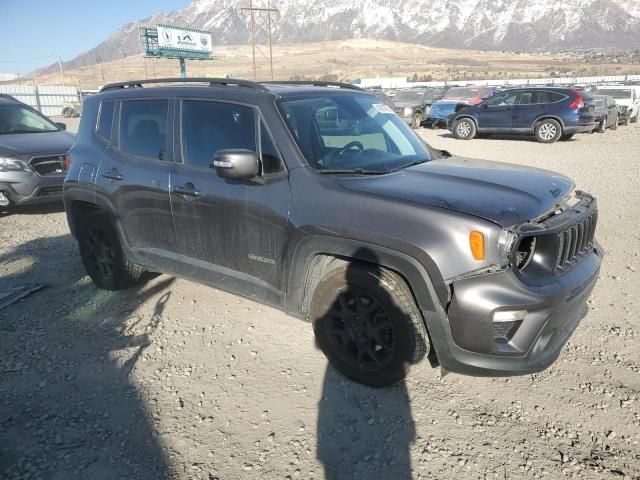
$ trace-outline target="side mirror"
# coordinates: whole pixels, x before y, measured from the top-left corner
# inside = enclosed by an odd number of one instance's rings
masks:
[[[259,161],[255,152],[244,149],[229,149],[225,150],[220,150],[215,153],[211,168],[215,168],[216,172],[220,177],[234,179],[250,179],[256,177],[259,173]]]
[[[61,122],[55,122],[56,125],[62,130],[66,130],[67,127],[65,123]]]

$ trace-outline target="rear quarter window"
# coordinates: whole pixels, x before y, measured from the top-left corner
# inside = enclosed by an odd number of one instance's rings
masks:
[[[106,102],[102,102],[100,106],[100,110],[96,132],[98,136],[106,141],[111,143],[112,139],[113,121],[115,109],[115,101],[108,101]]]
[[[557,102],[562,100],[567,97],[566,96],[562,94],[555,92],[548,92],[549,100],[549,102]]]

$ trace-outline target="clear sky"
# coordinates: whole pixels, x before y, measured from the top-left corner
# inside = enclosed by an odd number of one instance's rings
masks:
[[[167,13],[184,7],[189,4],[191,0],[0,0],[0,22],[3,32],[3,40],[0,49],[0,73],[15,73],[24,74],[57,61],[58,51],[63,60],[70,60],[78,54],[91,49],[105,39],[115,30],[127,23],[150,16],[159,11]]]

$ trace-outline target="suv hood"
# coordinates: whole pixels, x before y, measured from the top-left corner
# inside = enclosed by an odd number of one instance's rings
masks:
[[[36,153],[41,154],[62,154],[67,152],[73,144],[75,139],[75,136],[66,131],[62,131],[16,134],[4,134],[0,135],[0,155],[13,156],[19,156],[25,154],[32,154]]]
[[[549,171],[503,163],[457,157],[451,157],[428,162],[385,175],[375,176],[342,177],[339,182],[345,188],[453,210],[485,219],[504,227],[526,222],[544,214],[560,202],[562,198],[572,191],[575,185],[569,178]]]
[[[635,103],[629,98],[630,99],[623,99],[615,98],[616,105],[631,106]]]

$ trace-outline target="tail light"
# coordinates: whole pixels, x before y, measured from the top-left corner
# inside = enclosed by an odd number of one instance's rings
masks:
[[[573,89],[571,89],[571,91],[575,96],[574,100],[569,104],[569,108],[574,109],[578,108],[583,108],[584,106],[584,96],[580,94],[577,90]]]
[[[68,154],[64,156],[64,158],[67,172],[70,168],[71,164],[71,158]]]

